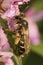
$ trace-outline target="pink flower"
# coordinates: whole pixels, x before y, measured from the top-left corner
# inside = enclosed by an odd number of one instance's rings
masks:
[[[11,6],[2,16],[2,18],[5,18],[3,19],[8,18],[12,18],[14,16],[19,14],[20,13],[18,7],[18,5],[11,5]]]
[[[4,51],[9,49],[9,45],[7,37],[4,32],[1,26],[0,27],[0,51],[4,50]]]
[[[33,19],[29,20],[29,32],[30,40],[34,45],[38,45],[40,42],[40,37],[38,28],[35,22],[31,22],[32,20]]]
[[[21,3],[31,1],[29,0],[8,0],[10,1],[6,0],[3,0],[2,4],[1,5],[2,8],[6,9],[10,7],[12,3],[13,4],[15,2],[19,2],[17,3],[23,2]]]
[[[40,11],[33,16],[34,18],[35,23],[36,21],[41,20],[43,19],[43,10]]]
[[[10,1],[4,0],[1,5],[1,6],[3,9],[7,9],[7,11],[5,11],[5,12],[2,16],[2,18],[5,18],[3,19],[8,18],[12,18],[12,17],[17,15],[20,14],[18,5],[23,4],[23,2],[27,2],[31,0],[8,0]]]
[[[9,52],[7,52],[9,50],[9,45],[7,37],[4,32],[1,26],[0,27],[0,62],[2,62],[6,65],[14,65],[14,64],[11,58],[13,55],[13,53]],[[5,51],[6,51],[6,52],[5,52]]]
[[[6,9],[10,7],[11,5],[15,0],[8,0],[10,1],[6,0],[3,0],[2,4],[1,5],[2,8]]]
[[[33,8],[29,10],[25,13],[29,26],[29,33],[30,41],[33,43],[31,44],[38,45],[40,42],[40,37],[38,28],[34,20],[35,10]]]
[[[15,23],[17,22],[12,19],[10,19],[7,21],[8,23],[9,30],[13,31],[17,29],[18,25],[18,24]]]
[[[0,52],[0,62],[2,62],[6,65],[14,65],[14,64],[11,58],[13,55],[13,53],[9,52]]]

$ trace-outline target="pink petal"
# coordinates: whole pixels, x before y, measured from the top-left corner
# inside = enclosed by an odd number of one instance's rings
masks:
[[[40,37],[38,28],[36,24],[37,23],[31,22],[29,20],[29,32],[30,40],[34,45],[38,45],[40,42]]]
[[[33,16],[34,18],[35,23],[36,21],[41,20],[43,19],[43,10],[41,11],[40,11]]]
[[[13,53],[11,52],[4,52],[0,51],[0,56],[2,56],[4,58],[9,57],[7,58],[11,58],[13,55]]]
[[[4,0],[2,4],[1,3],[2,8],[5,8],[6,9],[10,7],[11,5],[15,0],[11,0],[7,1],[9,0]]]
[[[9,50],[10,47],[8,43],[6,44],[2,47],[2,50],[5,51]]]
[[[0,62],[8,63],[7,62],[9,58],[10,60],[13,55],[13,53],[11,52],[6,52],[0,51]]]
[[[3,46],[5,45],[6,46],[5,49],[10,49],[9,48],[9,45],[7,37],[4,32],[1,26],[0,27],[0,48],[3,48],[0,50],[3,50],[5,48]],[[7,45],[8,45],[8,46],[7,47]]]
[[[9,58],[5,64],[6,65],[14,65],[13,61],[10,59]]]
[[[25,14],[25,15],[27,18],[32,17],[33,17],[33,16],[35,13],[35,8],[32,8],[28,9],[28,10]]]
[[[11,6],[2,16],[2,18],[5,18],[3,19],[8,18],[12,18],[14,16],[19,14],[20,13],[18,7],[18,5],[14,5],[14,7],[12,4]]]

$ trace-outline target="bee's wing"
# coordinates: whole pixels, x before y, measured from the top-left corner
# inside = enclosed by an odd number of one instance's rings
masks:
[[[25,54],[28,54],[30,50],[30,44],[29,35],[28,34],[24,35],[25,46],[24,44],[25,48]]]

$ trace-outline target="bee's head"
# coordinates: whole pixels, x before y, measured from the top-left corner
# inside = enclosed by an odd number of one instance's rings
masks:
[[[20,13],[20,15],[16,16],[15,15],[15,19],[19,19],[19,20],[23,19],[24,15],[24,13]]]

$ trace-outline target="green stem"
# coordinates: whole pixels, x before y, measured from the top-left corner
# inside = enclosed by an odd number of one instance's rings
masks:
[[[19,65],[22,65],[22,58],[20,57],[18,58],[19,62]]]
[[[17,65],[22,65],[22,58],[18,56],[14,55],[14,60],[15,60]]]

